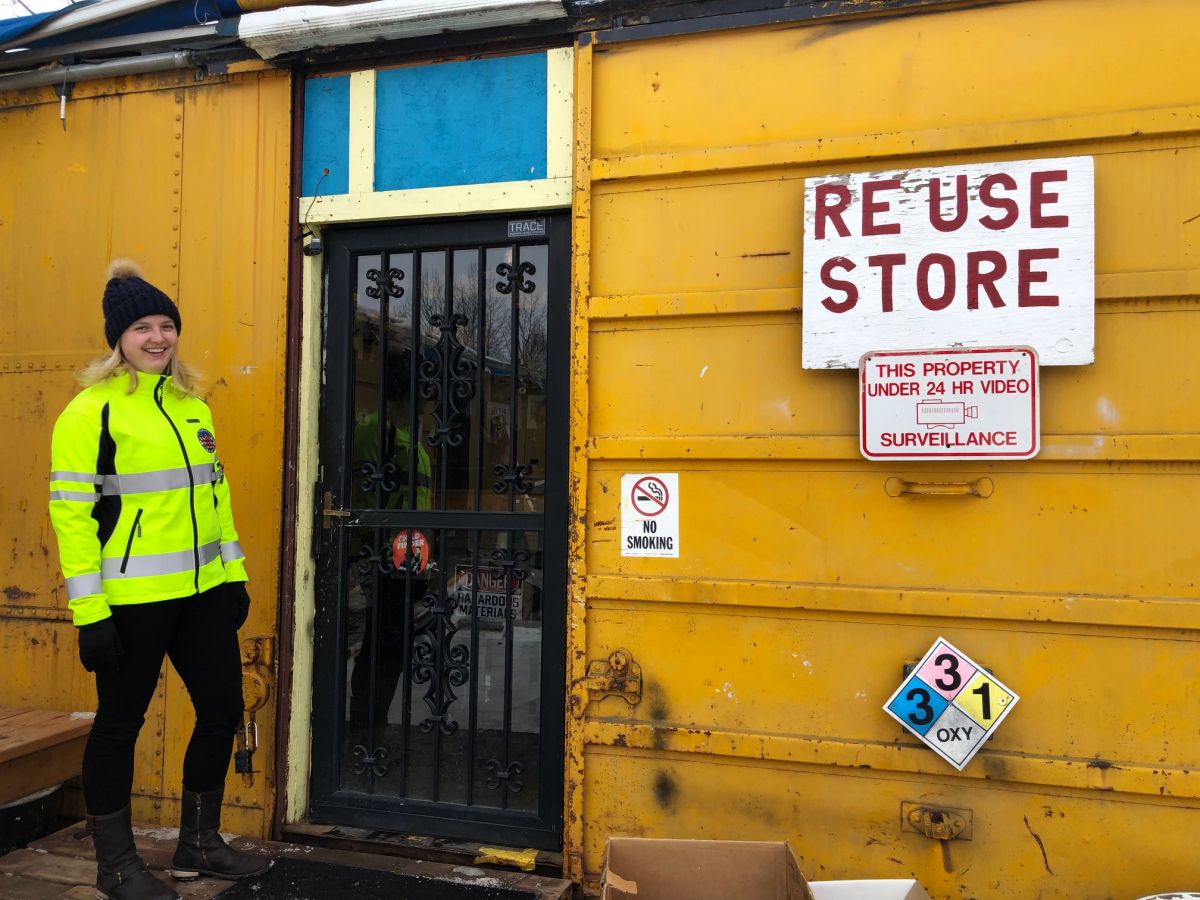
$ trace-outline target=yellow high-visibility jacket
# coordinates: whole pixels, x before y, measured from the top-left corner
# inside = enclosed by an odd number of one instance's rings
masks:
[[[128,394],[129,376],[125,371],[78,393],[59,417],[53,430],[49,506],[75,626],[81,626],[109,617],[111,605],[146,603],[194,595],[226,582],[248,580],[231,510],[229,490],[217,452],[210,408],[199,398],[182,395],[174,389],[171,377],[140,374],[135,392]]]
[[[390,423],[383,450],[384,458],[377,463],[380,467],[389,462],[396,466],[397,474],[389,480],[396,484],[395,496],[388,496],[387,508],[427,510],[432,508],[432,475],[430,458],[424,446],[419,441],[416,448],[417,471],[414,476],[416,504],[411,505],[408,497],[410,441],[409,428]],[[375,503],[374,491],[363,488],[357,467],[364,462],[376,462],[379,452],[379,413],[372,410],[355,427],[352,440],[352,450],[355,467],[352,501],[355,506],[369,507]]]

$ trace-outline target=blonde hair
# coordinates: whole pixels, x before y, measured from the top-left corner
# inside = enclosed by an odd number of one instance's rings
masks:
[[[109,356],[97,358],[77,373],[77,380],[85,386],[91,386],[102,382],[119,374],[122,369],[129,373],[129,384],[127,393],[132,394],[137,390],[139,372],[125,360],[118,344],[113,349]],[[198,372],[180,359],[174,352],[163,373],[172,376],[173,387],[177,393],[183,396],[198,396],[198,382],[201,376]]]

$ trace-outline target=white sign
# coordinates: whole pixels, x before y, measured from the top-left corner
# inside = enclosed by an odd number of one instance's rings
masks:
[[[455,567],[455,576],[451,593],[457,611],[466,616],[471,615],[473,598],[477,608],[477,617],[481,619],[504,619],[506,607],[511,610],[513,618],[520,618],[521,602],[521,580],[513,570],[500,567],[482,566],[477,568],[459,565]]]
[[[1014,692],[940,636],[883,707],[885,711],[958,770],[962,770],[1020,699]]]
[[[621,555],[628,557],[679,557],[679,514],[678,473],[665,474],[622,474]]]
[[[934,351],[883,351],[865,354],[860,363],[860,450],[867,459],[906,460],[952,459],[956,460],[1029,459],[1037,454],[1040,444],[1040,401],[1037,354],[1032,348],[957,349]]]
[[[1094,207],[1093,160],[1089,157],[1065,158],[824,176],[806,179],[803,294],[803,366],[810,369],[855,367],[865,351],[921,346],[1034,346],[1043,365],[1082,365],[1094,361]]]

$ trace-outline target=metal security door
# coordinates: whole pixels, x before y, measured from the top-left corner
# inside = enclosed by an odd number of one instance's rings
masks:
[[[316,820],[547,848],[560,846],[565,618],[567,326],[569,315],[568,218],[549,216],[365,228],[330,233],[321,429],[320,532],[311,816]]]

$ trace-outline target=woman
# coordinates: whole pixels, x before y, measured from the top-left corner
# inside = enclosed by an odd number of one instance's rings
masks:
[[[115,900],[165,900],[179,895],[150,873],[134,849],[130,810],[136,740],[156,686],[164,656],[169,656],[192,698],[197,721],[184,757],[181,832],[170,874],[179,881],[206,876],[235,880],[261,874],[272,866],[270,858],[233,851],[219,836],[220,811],[234,737],[242,716],[240,653],[237,632],[248,614],[247,574],[232,517],[229,490],[218,455],[210,411],[195,393],[192,371],[178,358],[179,310],[167,295],[143,279],[134,263],[120,259],[111,265],[102,305],[110,354],[80,374],[87,387],[67,405],[53,429],[50,508],[83,666],[96,677],[98,709],[83,757],[83,791],[96,849],[98,896]]]

